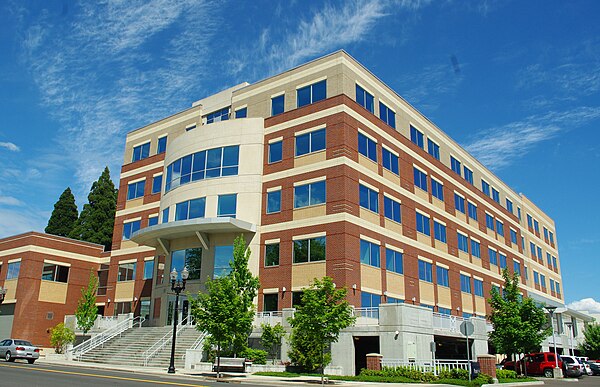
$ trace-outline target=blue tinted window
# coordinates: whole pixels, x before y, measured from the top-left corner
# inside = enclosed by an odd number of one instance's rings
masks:
[[[313,262],[318,261],[322,261],[326,259],[326,237],[319,237],[315,238],[301,240],[293,240],[293,263]]]
[[[189,201],[183,201],[185,202],[178,203],[176,204],[175,217],[175,221],[184,220],[188,219],[188,217]]]
[[[6,278],[7,280],[10,279],[18,278],[19,276],[20,271],[21,261],[17,261],[19,262],[14,262],[8,263],[8,268]]]
[[[403,254],[394,250],[386,249],[386,270],[400,274],[403,274]]]
[[[456,192],[454,195],[455,209],[459,211],[460,212],[465,213],[465,199],[457,194]]]
[[[216,122],[228,120],[229,119],[229,115],[230,107],[227,107],[211,113],[206,116],[207,121],[205,122],[208,124]]]
[[[420,131],[411,125],[410,128],[410,138],[412,142],[421,148],[424,148],[424,134]]]
[[[551,244],[554,244],[554,236],[553,232],[549,231],[549,240]]]
[[[425,191],[427,191],[427,175],[423,172],[415,167],[414,168],[414,185]]]
[[[474,279],[474,292],[475,296],[483,297],[484,295],[483,281],[478,279]]]
[[[472,184],[473,184],[473,171],[468,168],[469,167],[464,166],[463,168],[464,172],[464,176],[465,180]]]
[[[416,212],[416,225],[417,231],[421,233],[429,236],[431,235],[430,230],[430,218],[418,212]]]
[[[558,269],[557,260],[558,259],[554,256],[552,256],[552,265],[554,269]]]
[[[534,228],[535,232],[539,234],[539,225],[538,221],[534,219]]]
[[[450,156],[451,165],[451,169],[460,176],[461,174],[461,162],[452,156]]]
[[[432,282],[432,265],[431,263],[420,260],[419,261],[419,278],[421,281]]]
[[[156,176],[153,177],[152,188],[152,194],[155,194],[160,192],[161,190],[162,182],[162,178],[163,174]]]
[[[471,293],[471,278],[468,276],[462,274],[460,275],[461,287],[461,291],[467,293]]]
[[[517,261],[513,261],[513,267],[514,273],[521,274],[521,270],[520,263]]]
[[[531,215],[528,214],[526,215],[527,219],[527,223],[529,228],[533,228],[533,220],[531,216]]]
[[[282,95],[275,97],[274,96],[271,100],[271,109],[272,107],[271,115],[274,116],[280,114],[284,112],[284,97],[285,97],[282,93]]]
[[[379,104],[380,114],[380,118],[386,123],[393,128],[397,127],[396,126],[395,119],[395,112],[391,110],[391,109],[381,102]]]
[[[480,243],[476,241],[471,239],[471,255],[477,258],[481,258]]]
[[[148,226],[153,226],[158,224],[158,216],[152,216],[154,217],[149,217],[148,222]]]
[[[133,148],[132,161],[133,162],[141,160],[146,158],[149,157],[150,149],[150,142],[137,146]]]
[[[241,118],[246,118],[247,116],[247,108],[245,107],[240,109],[239,109],[235,111],[235,117],[236,119]]]
[[[438,144],[434,142],[430,139],[428,139],[428,153],[436,159],[439,160],[440,158],[440,149]]]
[[[215,246],[214,253],[214,265],[213,278],[218,278],[226,276],[232,271],[231,267],[230,262],[233,261],[233,246]]]
[[[363,134],[359,132],[358,135],[358,143],[359,153],[363,155],[376,162],[377,162],[377,149],[376,142],[372,140]]]
[[[399,160],[398,156],[397,156],[385,148],[382,148],[382,164],[384,168],[396,174],[399,174]],[[376,161],[376,153],[375,156],[375,160],[373,161]]]
[[[281,208],[281,190],[276,190],[278,191],[272,191],[267,193],[267,213],[271,213],[280,212]]]
[[[491,215],[486,213],[486,227],[491,230],[494,231],[494,219]]]
[[[458,249],[466,253],[468,253],[468,238],[467,236],[460,233],[457,233],[458,247]]]
[[[496,230],[499,236],[504,236],[504,231],[503,222],[499,221],[501,220],[496,220]]]
[[[482,179],[481,181],[482,187],[482,191],[485,195],[490,196],[490,188],[489,183]]]
[[[363,185],[359,185],[359,202],[361,207],[368,209],[374,212],[378,212],[378,193],[375,191]]]
[[[321,181],[313,183],[302,185],[294,187],[294,208],[299,208],[308,206],[313,205],[317,205],[325,203],[326,199],[326,185],[325,181]]]
[[[510,232],[510,238],[512,243],[517,244],[517,233],[516,231],[511,229]]]
[[[384,195],[384,216],[387,218],[399,223],[401,223],[401,207],[400,203]]]
[[[451,309],[447,308],[439,307],[438,305],[438,313],[442,314],[443,315],[451,315]]]
[[[444,201],[443,184],[432,178],[431,181],[431,188],[433,197],[434,197],[440,200],[440,201]]]
[[[272,163],[277,162],[282,160],[282,141],[278,141],[276,142],[271,143],[268,145],[269,159],[269,163]]]
[[[513,202],[507,198],[506,199],[506,207],[509,212],[513,213]]]
[[[507,257],[503,253],[499,253],[500,261],[500,268],[505,269],[507,266]]]
[[[168,207],[164,209],[163,208],[162,217],[162,223],[167,223],[169,220],[169,207]]]
[[[153,277],[154,265],[154,260],[149,260],[144,262],[144,273],[143,280],[150,279]]]
[[[381,297],[382,296],[362,291],[364,292],[361,292],[361,307],[364,308],[375,308],[379,307],[381,301]]]
[[[533,271],[534,279],[534,283],[538,285],[539,285],[539,273],[535,271]]]
[[[488,250],[490,264],[496,265],[497,267],[498,263],[497,257],[497,253],[495,250],[489,249]]]
[[[494,188],[492,188],[492,197],[495,202],[500,203],[500,198],[499,191]]]
[[[361,87],[357,84],[356,87],[356,100],[358,104],[359,104],[369,111],[369,112],[374,113],[374,96],[366,91]]]
[[[449,270],[445,268],[438,266],[437,265],[436,270],[437,284],[442,286],[449,287]]]
[[[380,247],[379,245],[360,239],[360,259],[361,263],[376,267],[380,267]]]
[[[474,204],[470,202],[468,202],[468,211],[469,217],[475,220],[478,220],[477,211],[477,206]]]
[[[326,98],[326,79],[316,83],[305,87],[299,88],[297,91],[297,107],[300,107],[317,102]]]
[[[217,217],[230,217],[235,218],[236,216],[237,198],[237,194],[230,194],[226,195],[219,195],[218,198]]]
[[[165,136],[158,139],[157,150],[157,154],[164,153],[166,150],[167,140],[167,136]]]
[[[138,220],[136,221],[125,223],[123,225],[123,230],[122,239],[125,240],[129,240],[134,232],[141,230],[140,229],[141,222],[142,221]]]
[[[532,242],[530,242],[530,247],[531,257],[534,258],[536,257],[535,244]]]
[[[312,132],[297,136],[296,137],[296,156],[300,156],[306,154],[322,150],[326,148],[326,129],[321,129]]]
[[[441,242],[446,243],[447,239],[446,236],[446,226],[434,220],[434,237],[435,239],[440,241]]]
[[[128,189],[127,200],[130,200],[145,196],[144,195],[145,181],[145,180],[137,182],[129,184],[128,185]]]

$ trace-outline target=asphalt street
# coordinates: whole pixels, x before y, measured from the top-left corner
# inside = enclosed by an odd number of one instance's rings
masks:
[[[18,361],[14,363],[0,362],[0,386],[63,387],[104,386],[134,387],[155,385],[162,386],[218,386],[223,387],[224,383],[211,382],[188,376],[178,376],[146,374],[76,367],[41,364],[30,365],[26,363]],[[243,383],[247,386],[259,386],[250,384]]]

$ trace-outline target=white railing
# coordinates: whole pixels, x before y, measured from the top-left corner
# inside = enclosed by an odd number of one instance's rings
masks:
[[[393,368],[398,367],[405,367],[423,372],[430,372],[436,375],[441,371],[449,371],[453,369],[463,369],[470,372],[471,364],[466,360],[437,359],[434,361],[430,359],[428,360],[413,360],[391,359],[382,359],[381,363],[382,367],[389,367]]]
[[[152,358],[156,356],[160,351],[172,341],[173,332],[169,331],[161,338],[156,342],[147,350],[141,355],[144,359],[144,366],[148,366],[148,365]],[[191,326],[191,316],[190,316],[183,319],[177,326],[177,335],[185,329]]]
[[[269,312],[257,312],[255,315],[254,326],[259,327],[263,324],[271,325],[275,325],[278,323],[283,324],[283,313],[280,311],[271,311]]]
[[[465,320],[463,317],[443,314],[433,312],[433,328],[436,329],[444,330],[452,332],[458,332],[461,323]]]
[[[198,337],[192,345],[187,349],[193,350],[197,349],[200,346],[207,334],[206,332],[200,332],[199,336]],[[181,358],[183,360],[185,360],[186,354],[184,353]]]
[[[71,352],[73,359],[80,360],[84,354],[100,346],[103,346],[106,342],[115,337],[120,335],[127,330],[131,328],[137,323],[141,327],[146,318],[139,316],[137,317],[129,317],[107,330],[72,348],[70,352]]]
[[[366,307],[364,308],[353,308],[353,315],[356,319],[355,325],[360,326],[379,325],[379,307]]]

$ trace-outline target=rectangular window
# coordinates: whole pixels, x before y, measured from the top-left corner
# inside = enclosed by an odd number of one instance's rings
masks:
[[[318,261],[322,261],[326,259],[326,237],[319,237],[315,238],[301,240],[295,240],[293,250],[293,263],[314,262]]]
[[[537,256],[538,260],[542,261],[543,264],[543,259],[542,248],[538,246],[537,247]]]
[[[432,264],[428,262],[421,260],[419,260],[419,280],[431,283],[432,281]]]
[[[237,194],[229,194],[225,195],[218,195],[217,217],[228,217],[235,218],[236,216],[237,198]]]
[[[535,244],[532,242],[530,242],[530,247],[531,257],[534,258],[536,257],[536,253]]]
[[[550,268],[552,268],[552,259],[551,254],[547,252],[546,254],[547,258],[547,263]]]
[[[498,262],[497,253],[495,250],[489,249],[488,250],[489,257],[490,261],[490,265],[491,264],[498,266]]]
[[[398,156],[397,156],[388,150],[384,147],[383,149],[382,147],[382,164],[384,168],[390,171],[395,174],[399,175],[399,160]]]
[[[356,102],[372,113],[374,113],[374,96],[368,92],[363,89],[362,87],[357,84],[356,85]]]
[[[379,245],[360,239],[360,263],[376,267],[380,267],[380,247]]]
[[[364,292],[361,292],[361,308],[375,308],[379,307],[381,301],[381,297],[382,296],[362,291]]]
[[[474,292],[475,296],[484,297],[484,294],[483,281],[478,279],[474,279]]]
[[[181,202],[176,204],[175,217],[175,221],[191,219],[200,218],[205,218],[205,204],[206,200],[204,197]]]
[[[554,236],[553,232],[549,231],[549,239],[551,244],[554,244]]]
[[[494,220],[493,216],[487,213],[486,214],[486,227],[492,231],[494,231]]]
[[[517,215],[520,222],[521,219],[521,210],[518,206],[517,208]]]
[[[427,175],[416,167],[414,167],[414,184],[419,188],[427,192]]]
[[[269,163],[273,163],[278,162],[282,160],[282,141],[278,141],[276,142],[270,143],[268,146],[268,161]]]
[[[416,225],[417,231],[428,236],[430,236],[430,218],[424,215],[419,212],[416,212]]]
[[[434,142],[430,139],[428,139],[428,153],[435,158],[435,159],[440,160],[440,148],[438,144]]]
[[[447,308],[439,307],[438,305],[438,313],[444,315],[450,316],[452,311],[451,309]]]
[[[125,223],[123,225],[123,229],[122,240],[129,240],[134,232],[141,230],[140,229],[141,222],[140,220],[136,220],[136,221]]]
[[[465,166],[463,168],[465,180],[471,184],[473,184],[473,172],[472,170]]]
[[[431,181],[431,188],[433,197],[434,197],[441,201],[444,201],[444,199],[443,184],[432,178]]]
[[[548,240],[548,230],[544,225],[543,229],[544,239],[547,240]]]
[[[471,252],[472,256],[480,259],[481,257],[480,244],[481,243],[471,239]]]
[[[424,136],[423,132],[420,131],[411,125],[410,128],[410,136],[411,142],[412,142],[421,148],[424,148]]]
[[[158,139],[157,148],[157,154],[160,154],[165,152],[166,151],[167,141],[167,136],[165,136]]]
[[[494,188],[492,188],[492,197],[495,202],[500,203],[500,196],[499,191]]]
[[[147,143],[137,146],[133,148],[132,161],[133,162],[141,160],[149,157],[150,149],[150,142],[147,142]]]
[[[284,112],[284,107],[285,95],[283,94],[278,96],[271,98],[271,116],[275,116]]]
[[[386,249],[386,270],[400,274],[403,274],[403,253],[398,252],[390,249]]]
[[[442,286],[449,287],[449,270],[446,268],[439,266],[436,267],[437,284]]]
[[[326,80],[322,80],[313,84],[297,89],[297,108],[307,105],[326,99]]]
[[[517,232],[515,230],[511,229],[510,230],[510,238],[512,243],[517,244]]]
[[[476,221],[478,220],[477,210],[477,206],[474,204],[470,202],[468,202],[468,213],[469,217]]]
[[[503,237],[504,235],[504,231],[503,222],[500,222],[502,221],[496,219],[496,230],[498,235]]]
[[[482,187],[482,191],[485,195],[490,196],[490,185],[486,181],[482,179],[481,182]]]
[[[242,108],[235,110],[235,118],[237,119],[242,118],[246,118],[247,116],[247,107],[243,107],[245,108]]]
[[[230,107],[227,107],[213,112],[206,115],[206,123],[209,124],[216,122],[224,121],[229,119]]]
[[[201,274],[202,256],[202,248],[191,248],[189,249],[171,251],[171,265],[168,273],[172,272],[174,268],[179,274],[179,278],[184,267],[187,267],[189,271],[189,275],[188,279],[192,280],[195,279],[199,279]],[[228,267],[229,258],[224,259],[222,258],[228,254],[223,254],[223,250],[227,252],[227,246],[215,246],[215,267],[217,268]],[[229,246],[232,255],[233,247]],[[223,260],[225,261],[223,265]]]
[[[395,112],[391,110],[391,109],[381,102],[379,104],[380,115],[380,119],[393,128],[397,127],[396,126],[395,119]]]
[[[187,126],[186,127],[185,129],[187,133],[188,132],[196,128],[196,124],[195,123]]]
[[[552,265],[554,269],[558,269],[557,260],[558,259],[554,256],[552,256]]]
[[[154,265],[154,260],[146,260],[148,261],[144,261],[144,275],[143,279],[145,280],[154,278],[153,277]]]
[[[271,244],[266,244],[265,247],[265,267],[276,266],[280,265],[279,264],[280,248],[280,243],[275,243]]]
[[[66,283],[68,282],[69,267],[65,266],[47,263],[44,263],[42,274],[42,280],[57,282]]]
[[[462,213],[465,213],[465,199],[461,196],[456,193],[454,195],[455,209]]]
[[[378,212],[378,192],[375,191],[359,183],[359,203],[361,207],[368,209],[374,212]]]
[[[458,249],[466,253],[468,253],[468,238],[466,235],[459,233],[457,233]]]
[[[541,274],[540,275],[540,280],[541,286],[542,288],[546,288],[546,279],[545,275]]]
[[[550,279],[550,288],[551,292],[555,292],[555,281],[552,279]]]
[[[144,180],[137,182],[128,184],[128,187],[127,200],[132,200],[144,196],[145,180]]]
[[[167,223],[169,220],[169,207],[166,207],[168,208],[163,209],[162,214],[162,223]]]
[[[434,220],[434,238],[439,241],[443,243],[447,243],[446,226]]]
[[[513,203],[510,199],[506,198],[506,206],[507,210],[511,213],[513,213]]]
[[[271,294],[264,294],[263,297],[263,311],[266,312],[275,312],[279,310],[278,307],[278,301],[279,297],[277,293],[273,293]]]
[[[537,234],[539,234],[540,230],[539,229],[539,223],[538,221],[534,219],[534,229]]]
[[[513,261],[513,269],[514,273],[515,273],[519,275],[521,274],[521,270],[520,263],[517,261]]]
[[[556,292],[559,296],[561,293],[560,283],[559,282],[555,282],[556,290]]]
[[[377,143],[363,134],[359,132],[358,135],[358,149],[359,153],[377,163]]]
[[[530,229],[533,229],[533,218],[531,217],[532,216],[528,214],[526,215],[527,219],[527,224]]]
[[[295,140],[296,150],[295,155],[300,156],[311,153],[323,150],[326,148],[326,129],[325,128],[317,130],[311,132],[296,136]]]
[[[117,282],[130,281],[135,280],[136,263],[134,262],[130,262],[132,263],[122,263],[118,265],[118,275]]]
[[[150,216],[148,219],[148,226],[153,226],[158,224],[158,215],[154,216]]]
[[[461,162],[452,156],[450,156],[451,165],[451,169],[460,176],[461,176]]]
[[[162,174],[153,177],[152,186],[152,194],[155,194],[160,192],[161,191],[162,183],[162,177],[163,175]]]
[[[326,200],[326,184],[325,180],[317,182],[294,187],[294,208],[300,208],[315,205],[325,204]]]
[[[232,270],[230,262],[234,261],[233,260],[233,246],[229,245],[225,245],[221,246],[215,246],[215,254],[214,263],[213,278],[220,278],[228,275]]]
[[[499,253],[500,263],[500,268],[503,269],[507,268],[507,257],[503,253]]]
[[[267,213],[273,213],[280,212],[281,210],[281,190],[279,190],[275,191],[267,192]]]
[[[471,293],[471,277],[461,274],[460,277],[461,287],[461,291],[465,293]]]
[[[399,223],[401,223],[401,204],[398,202],[384,195],[384,216],[387,218]]]

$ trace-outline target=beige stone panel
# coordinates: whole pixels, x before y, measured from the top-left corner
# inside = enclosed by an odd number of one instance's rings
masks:
[[[67,283],[58,282],[42,280],[40,284],[40,288],[39,292],[38,301],[44,302],[57,303],[64,304],[66,301],[68,285]]]
[[[292,267],[292,288],[305,287],[309,286],[315,278],[322,279],[326,274],[326,261],[320,262],[314,262],[299,264],[294,264]]]
[[[364,219],[370,222],[374,223],[378,225],[380,224],[380,215],[369,210],[365,209],[361,207],[360,210],[360,218]]]
[[[488,228],[486,228],[486,231],[487,235],[493,238],[495,238],[496,237],[495,232]]]
[[[457,210],[456,213],[456,217],[461,221],[468,223],[469,217],[468,219],[468,215]]]
[[[482,267],[482,259],[480,258],[473,257],[472,259],[472,263],[475,265]]]
[[[431,237],[427,235],[417,232],[417,241],[426,245],[431,246]]]
[[[499,271],[499,267],[496,265],[490,263],[490,269],[488,269],[494,273],[498,273]]]
[[[383,177],[393,182],[393,183],[400,184],[400,179],[399,175],[397,175],[384,168],[383,169]]]
[[[121,242],[121,246],[120,249],[134,248],[139,246],[138,245],[138,244],[130,240],[125,240]]]
[[[18,279],[9,279],[4,282],[4,286],[3,286],[6,291],[5,298],[5,300],[12,300],[16,298],[16,291],[18,284]]]
[[[422,282],[422,280],[419,284],[420,302],[423,303],[428,303],[426,304],[434,305],[435,301],[434,292],[434,286],[432,283]]]
[[[134,289],[135,281],[126,281],[122,282],[117,282],[115,289],[115,300],[133,300],[134,294]]]
[[[126,201],[125,205],[125,209],[129,209],[142,206],[143,204],[144,199],[145,198],[141,197],[136,199]]]
[[[445,203],[437,198],[432,196],[432,203],[438,208],[444,211],[445,211]]]
[[[378,174],[378,164],[370,159],[360,154],[359,155],[359,164],[363,166],[377,174]]]
[[[361,264],[361,287],[366,287],[377,290],[381,291],[382,287],[381,278],[381,269],[367,265]]]
[[[323,205],[312,206],[293,210],[293,220],[297,220],[321,216],[326,216],[326,204],[321,204]]]
[[[473,311],[473,304],[472,295],[467,293],[461,293],[462,305],[462,310],[468,313],[472,313]]]
[[[385,219],[384,227],[388,230],[392,231],[401,235],[402,235],[402,228],[403,228],[402,224],[395,222],[386,218]]]
[[[462,250],[458,250],[459,258],[466,261],[470,261],[470,257],[468,253],[463,252]]]
[[[516,251],[518,251],[518,245],[514,243],[511,242],[511,248]]]
[[[400,295],[405,296],[405,291],[404,276],[396,273],[390,272],[386,272],[386,288],[389,292]]]
[[[326,160],[326,152],[324,151],[320,151],[318,152],[312,153],[298,157],[297,156],[294,160],[294,167],[299,167],[316,163],[321,162]]]
[[[415,186],[415,194],[420,198],[426,201],[429,201],[429,193]]]
[[[447,244],[437,240],[434,240],[434,245],[436,249],[443,251],[447,253],[448,253],[448,246]]]
[[[442,305],[443,307],[450,308],[452,307],[451,292],[450,288],[438,285],[437,288],[438,304]]]
[[[486,314],[486,299],[483,297],[475,296],[475,309],[478,315],[482,316]]]

